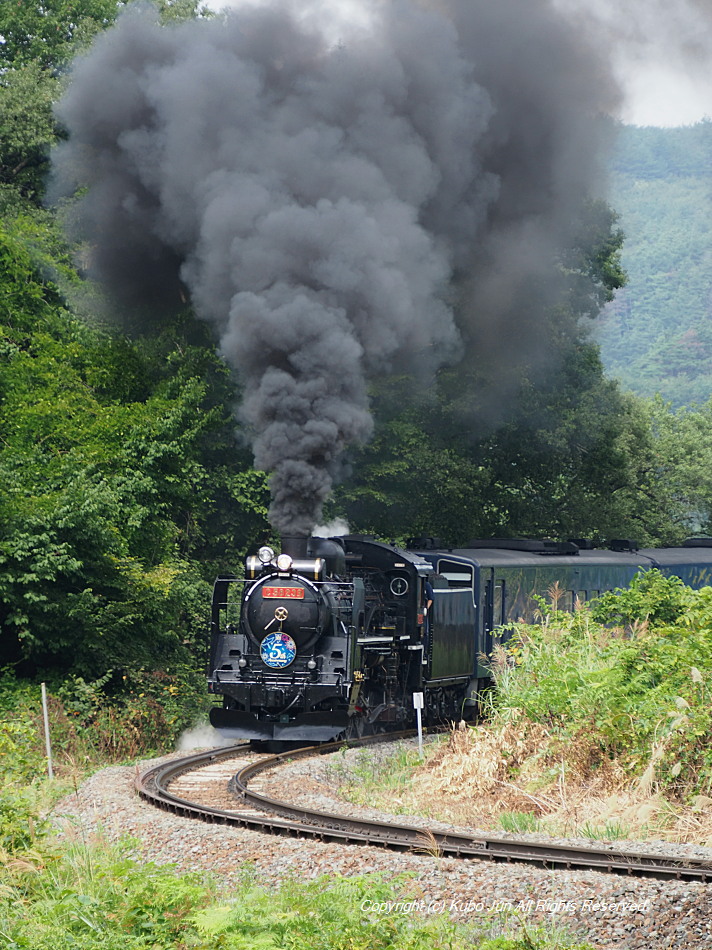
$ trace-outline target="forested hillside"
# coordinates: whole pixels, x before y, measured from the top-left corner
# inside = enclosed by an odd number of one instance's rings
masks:
[[[712,392],[712,121],[705,121],[691,127],[665,128],[621,127],[613,165],[612,203],[620,215],[620,224],[626,236],[622,257],[629,281],[602,318],[599,334],[605,368],[633,392],[649,397],[657,392],[677,406],[705,402]]]

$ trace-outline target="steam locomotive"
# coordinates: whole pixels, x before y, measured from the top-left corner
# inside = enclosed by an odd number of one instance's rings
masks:
[[[413,539],[407,550],[361,535],[336,538],[284,538],[281,554],[266,546],[246,561],[244,577],[225,575],[215,581],[212,605],[208,690],[223,701],[211,710],[210,721],[225,737],[272,743],[312,743],[406,727],[413,721],[413,694],[423,693],[426,723],[472,717],[481,691],[490,681],[487,659],[502,636],[502,626],[516,620],[534,621],[539,598],[556,589],[559,609],[569,609],[608,590],[626,586],[638,571],[655,567],[696,587],[712,585],[712,539],[692,539],[680,548],[638,550],[632,541],[614,542],[609,550],[595,550],[585,541],[559,543],[524,540],[473,541],[464,549],[448,549],[432,538]]]

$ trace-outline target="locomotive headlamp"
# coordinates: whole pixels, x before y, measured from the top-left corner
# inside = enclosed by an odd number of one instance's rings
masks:
[[[275,555],[274,551],[271,547],[267,546],[262,546],[258,551],[258,558],[262,564],[267,564],[273,560]]]
[[[277,563],[278,570],[285,572],[290,570],[293,564],[293,560],[291,556],[287,554],[281,553],[277,558],[276,565]]]
[[[243,657],[241,657],[238,661],[238,665],[240,669],[243,669],[247,667],[248,663],[248,661]]]
[[[312,658],[308,660],[307,664],[307,668],[312,671],[316,669],[317,667],[317,663],[315,659]]]

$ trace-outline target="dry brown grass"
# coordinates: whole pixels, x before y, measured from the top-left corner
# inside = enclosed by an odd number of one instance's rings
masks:
[[[539,830],[559,835],[600,837],[655,838],[712,845],[712,798],[698,796],[689,807],[665,800],[654,778],[661,759],[661,749],[651,749],[650,762],[642,777],[633,783],[619,766],[601,754],[595,743],[584,733],[564,743],[540,725],[524,722],[521,718],[496,729],[487,726],[455,728],[447,741],[419,768],[412,784],[400,792],[399,799],[402,809],[462,825],[499,829],[501,816],[506,813],[528,813],[537,818]]]
[[[437,858],[442,857],[442,851],[434,835],[431,831],[424,829],[419,836],[420,841],[419,845],[416,849],[416,853],[426,854],[431,857]]]

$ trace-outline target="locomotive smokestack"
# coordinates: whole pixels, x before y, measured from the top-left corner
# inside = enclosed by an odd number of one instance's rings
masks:
[[[288,554],[294,559],[302,559],[307,558],[308,542],[308,537],[299,535],[282,536],[282,553]]]

